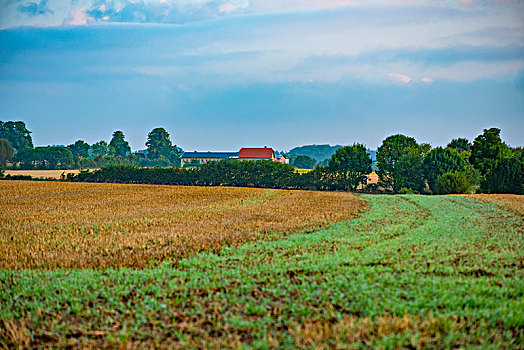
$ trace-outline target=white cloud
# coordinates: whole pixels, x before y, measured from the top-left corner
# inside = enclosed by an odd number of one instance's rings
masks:
[[[238,9],[239,8],[235,5],[231,3],[223,3],[225,4],[221,4],[218,8],[220,13],[230,14],[231,13]]]
[[[69,12],[69,14],[67,18],[65,18],[63,23],[67,25],[86,25],[87,23],[93,21],[91,20],[93,19],[86,14],[87,8],[88,7],[72,7]]]
[[[434,81],[434,79],[429,77],[424,77],[420,80],[423,82],[427,84],[432,84]]]
[[[403,84],[407,84],[412,81],[412,78],[404,74],[396,73],[389,73],[388,76],[389,79],[394,82]]]

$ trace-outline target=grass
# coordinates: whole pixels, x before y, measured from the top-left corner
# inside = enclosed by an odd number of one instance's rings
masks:
[[[326,193],[307,191],[293,191],[235,188],[188,187],[139,185],[1,181],[0,186],[2,197],[2,209],[0,213],[0,268],[13,269],[42,268],[46,269],[67,268],[147,267],[154,261],[176,260],[203,250],[219,251],[223,246],[237,245],[273,234],[273,239],[301,230],[310,231],[334,222],[354,217],[366,204],[348,193]]]
[[[327,229],[309,234],[298,234],[271,241],[256,241],[237,247],[225,247],[218,253],[205,252],[171,263],[167,262],[151,269],[107,269],[103,270],[79,269],[0,271],[0,320],[0,341],[7,347],[68,347],[153,347],[346,348],[524,348],[524,276],[523,269],[524,217],[493,204],[456,196],[363,196],[371,208],[359,218],[333,225]]]

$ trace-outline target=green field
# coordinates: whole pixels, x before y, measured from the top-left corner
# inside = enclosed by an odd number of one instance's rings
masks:
[[[524,217],[496,206],[469,198],[450,196],[370,196],[363,196],[371,208],[359,218],[314,233],[292,235],[279,240],[259,241],[238,247],[223,249],[219,254],[202,253],[175,263],[164,263],[152,269],[62,270],[0,271],[0,345],[26,347],[65,346],[92,347],[204,347],[303,348],[432,347],[524,348]]]

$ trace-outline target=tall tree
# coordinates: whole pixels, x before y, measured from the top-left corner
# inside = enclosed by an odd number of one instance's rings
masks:
[[[93,155],[97,157],[104,157],[110,155],[114,152],[114,148],[111,146],[106,142],[102,140],[96,143],[91,146],[92,147]]]
[[[82,140],[78,140],[74,143],[66,147],[72,152],[74,158],[85,158],[89,157],[89,151],[90,145],[85,142]]]
[[[5,165],[6,162],[12,159],[14,155],[14,151],[13,148],[8,140],[1,138],[0,139],[0,166]]]
[[[426,185],[424,177],[423,165],[424,153],[426,152],[427,144],[424,144],[420,146],[409,147],[405,149],[405,153],[401,155],[394,167],[393,174],[394,182],[393,189],[398,193],[403,187],[418,192],[422,192]]]
[[[169,160],[170,162],[175,163],[179,162],[180,154],[181,156],[182,151],[179,147],[173,146],[170,137],[169,133],[163,128],[155,128],[148,134],[148,138],[146,143],[148,154],[149,159],[156,159],[162,157],[162,156]]]
[[[112,138],[110,142],[110,145],[114,148],[116,157],[117,156],[126,157],[127,154],[131,152],[131,149],[128,142],[125,139],[124,133],[121,131],[115,131],[112,136]]]
[[[6,139],[11,143],[12,147],[18,151],[20,151],[28,147],[33,149],[33,144],[31,136],[31,131],[27,130],[26,126],[24,122],[20,121],[13,122],[13,121],[4,122],[0,121],[0,138]]]
[[[524,157],[514,155],[510,157],[505,157],[496,161],[496,165],[485,175],[481,182],[480,191],[487,193],[503,193],[524,194]]]
[[[450,143],[447,146],[447,148],[450,148],[460,152],[464,151],[469,152],[471,147],[471,143],[465,138],[459,138],[455,139],[452,139]]]
[[[424,158],[424,174],[432,191],[436,193],[436,184],[437,178],[445,173],[458,171],[460,172],[464,172],[466,168],[466,163],[457,151],[451,148],[446,148],[438,147],[431,150]]]
[[[340,175],[345,180],[347,180],[351,190],[357,189],[358,185],[367,183],[367,175],[371,173],[371,165],[372,161],[365,148],[363,145],[354,143],[352,146],[346,146],[337,150],[330,160],[328,166],[331,171]]]
[[[409,137],[401,134],[397,134],[388,137],[383,141],[377,152],[377,162],[379,181],[383,186],[394,188],[396,187],[395,170],[396,164],[401,157],[406,154],[408,148],[419,146],[413,137]]]
[[[478,136],[474,141],[471,150],[470,161],[472,165],[480,171],[484,177],[492,168],[496,166],[496,161],[502,159],[504,156],[504,152],[507,147],[503,143],[500,137],[500,129],[496,128],[492,128],[488,129],[484,129],[483,134]]]
[[[73,156],[70,150],[64,147],[45,147],[47,148],[42,148],[43,152],[43,157],[48,164],[48,168],[53,169],[59,168],[62,169],[67,169],[72,165],[73,161]]]

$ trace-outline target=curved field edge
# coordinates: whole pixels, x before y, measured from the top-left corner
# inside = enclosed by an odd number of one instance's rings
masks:
[[[218,252],[223,246],[233,246],[260,239],[274,239],[298,232],[310,232],[327,226],[334,222],[349,219],[359,215],[365,208],[365,201],[347,193],[325,193],[309,191],[295,191],[222,187],[193,187],[145,185],[97,184],[0,181],[1,206],[0,217],[0,268],[17,270],[26,269],[93,268],[101,269],[111,267],[147,268],[165,260],[175,261],[206,250]]]
[[[448,348],[452,347],[521,348],[524,343],[524,282],[523,258],[524,218],[493,205],[463,197],[441,196],[364,196],[372,208],[360,217],[308,235],[300,234],[269,242],[253,242],[239,247],[225,248],[218,253],[203,253],[175,263],[166,263],[149,270],[113,269],[102,270],[2,271],[0,294],[0,341],[6,346],[43,347],[47,346],[112,347],[240,347],[243,343],[255,348],[278,347],[340,347],[417,347]]]

